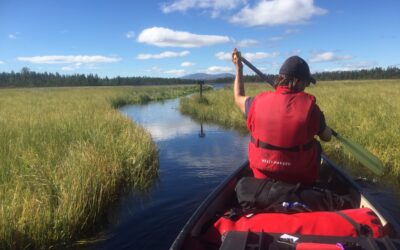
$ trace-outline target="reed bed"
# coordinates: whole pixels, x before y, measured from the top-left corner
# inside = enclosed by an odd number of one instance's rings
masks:
[[[52,88],[30,89],[0,89],[0,245],[0,249],[55,249],[71,247],[76,240],[92,235],[102,224],[107,211],[123,192],[131,190],[145,191],[157,178],[158,166],[158,151],[149,133],[116,110],[114,100],[122,100],[129,97],[124,103],[143,103],[141,96],[146,96],[146,101],[175,97],[198,89],[193,87],[116,87],[112,88]]]
[[[328,125],[344,136],[360,144],[379,158],[385,164],[385,174],[382,179],[386,182],[391,181],[395,186],[400,187],[400,131],[398,123],[400,119],[400,80],[373,80],[369,81],[330,81],[320,82],[315,86],[308,87],[306,91],[316,96],[318,104],[325,115]],[[208,92],[201,98],[197,95],[181,99],[180,108],[181,112],[189,115],[196,119],[216,123],[224,126],[236,128],[242,131],[246,131],[245,117],[234,104],[232,86],[224,89]],[[333,139],[328,143],[323,143],[324,152],[340,164],[359,171],[361,166],[345,151],[337,140]],[[273,90],[270,86],[263,84],[245,84],[246,94],[252,96],[266,90]]]

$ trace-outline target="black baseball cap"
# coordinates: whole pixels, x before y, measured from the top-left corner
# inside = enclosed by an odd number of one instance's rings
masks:
[[[309,67],[306,61],[300,57],[298,56],[292,56],[288,58],[287,58],[281,67],[279,73],[280,74],[286,75],[298,78],[298,79],[303,80],[309,81],[314,84],[316,83],[316,79],[311,76]]]

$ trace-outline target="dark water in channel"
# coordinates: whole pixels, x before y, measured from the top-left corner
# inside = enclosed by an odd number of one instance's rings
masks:
[[[158,147],[160,160],[159,179],[146,195],[132,194],[123,198],[118,206],[116,219],[117,223],[107,233],[107,240],[95,246],[95,249],[168,249],[177,235],[191,215],[210,192],[226,177],[244,162],[247,156],[247,146],[248,138],[232,130],[224,129],[214,125],[196,123],[189,118],[181,115],[178,109],[179,99],[139,106],[125,106],[121,111],[136,122],[146,128],[151,134]]]

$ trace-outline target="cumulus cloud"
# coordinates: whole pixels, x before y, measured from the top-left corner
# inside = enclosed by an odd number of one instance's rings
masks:
[[[60,64],[93,63],[111,63],[120,61],[121,59],[117,57],[109,57],[97,55],[93,56],[83,55],[70,56],[58,55],[53,55],[49,56],[44,56],[22,57],[17,57],[17,60],[25,62],[33,63],[38,64]]]
[[[279,52],[266,53],[264,52],[258,52],[254,53],[244,53],[243,55],[246,59],[251,60],[256,60],[270,58],[275,58],[279,56]]]
[[[182,57],[190,54],[190,52],[186,50],[185,51],[179,52],[166,51],[159,54],[140,54],[135,58],[140,60],[155,59],[160,59],[176,57]]]
[[[232,57],[231,53],[223,52],[219,52],[214,55],[220,60],[231,60]]]
[[[340,61],[352,59],[352,57],[347,55],[343,56],[335,55],[335,53],[331,52],[325,52],[321,53],[315,54],[308,60],[313,63],[324,62]]]
[[[245,39],[243,40],[242,40],[237,43],[237,47],[242,48],[254,46],[259,44],[259,41],[252,39]]]
[[[194,66],[194,63],[188,62],[184,62],[180,65],[183,67],[189,67]]]
[[[169,13],[178,11],[180,12],[184,12],[190,9],[203,9],[211,11],[212,15],[214,17],[219,15],[220,11],[233,9],[247,2],[247,0],[176,0],[169,3],[163,3],[161,6],[161,10],[165,13]]]
[[[10,39],[14,39],[12,40],[16,39],[17,39],[17,38],[20,33],[21,32],[14,32],[10,34],[8,34],[8,38]]]
[[[183,31],[175,31],[167,28],[159,27],[154,27],[143,30],[139,35],[137,41],[139,42],[157,46],[162,47],[181,47],[188,48],[208,46],[218,44],[230,42],[230,38],[226,36],[210,35],[200,35],[187,32]]]
[[[250,61],[255,60],[270,58],[275,58],[279,56],[279,52],[266,53],[264,52],[256,52],[254,53],[242,53],[242,56]],[[231,60],[231,53],[223,52],[219,52],[214,55],[220,60]]]
[[[369,69],[373,67],[376,67],[377,65],[376,63],[368,62],[354,62],[356,63],[345,64],[339,67],[331,68],[324,69],[323,71],[351,71],[356,70]]]
[[[261,0],[255,7],[246,6],[229,20],[232,22],[246,26],[270,26],[286,24],[298,24],[307,22],[312,17],[316,15],[323,15],[327,13],[327,10],[315,6],[313,0]]]
[[[287,29],[286,31],[285,29],[285,34],[288,35],[295,34],[300,32],[300,30],[296,29]]]
[[[181,69],[174,69],[172,70],[168,70],[164,71],[164,73],[168,74],[177,75],[175,76],[180,76],[185,74],[185,70]]]
[[[129,39],[133,39],[135,37],[135,33],[133,31],[129,31],[125,33],[126,38]]]
[[[274,42],[278,41],[283,40],[283,37],[279,36],[275,36],[277,37],[272,37],[268,39],[269,41]]]
[[[79,69],[82,64],[83,63],[78,63],[71,65],[67,66],[63,66],[61,69],[64,71],[73,71]]]
[[[232,72],[232,67],[216,66],[212,66],[207,69],[207,73],[211,74],[224,73]]]
[[[287,58],[288,57],[301,54],[301,49],[294,49],[286,53]]]
[[[102,63],[112,63],[120,61],[121,59],[117,57],[109,57],[97,55],[96,56],[80,55],[73,56],[57,55],[50,56],[44,56],[22,57],[17,57],[18,62],[19,61],[37,64],[67,64],[61,68],[64,71],[72,71],[80,68],[84,64],[91,68],[95,68],[95,64]]]
[[[152,68],[145,70],[148,72],[157,72],[158,73],[162,71],[162,69],[157,66],[153,66]]]

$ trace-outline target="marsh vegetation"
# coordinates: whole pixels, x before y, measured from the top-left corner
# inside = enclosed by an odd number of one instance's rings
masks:
[[[0,249],[61,248],[69,246],[77,239],[81,239],[97,231],[109,207],[127,190],[145,190],[157,179],[158,163],[158,151],[148,132],[114,109],[124,104],[140,103],[174,97],[196,91],[199,87],[168,87],[45,88],[37,89],[4,89],[0,90],[0,232]]]

